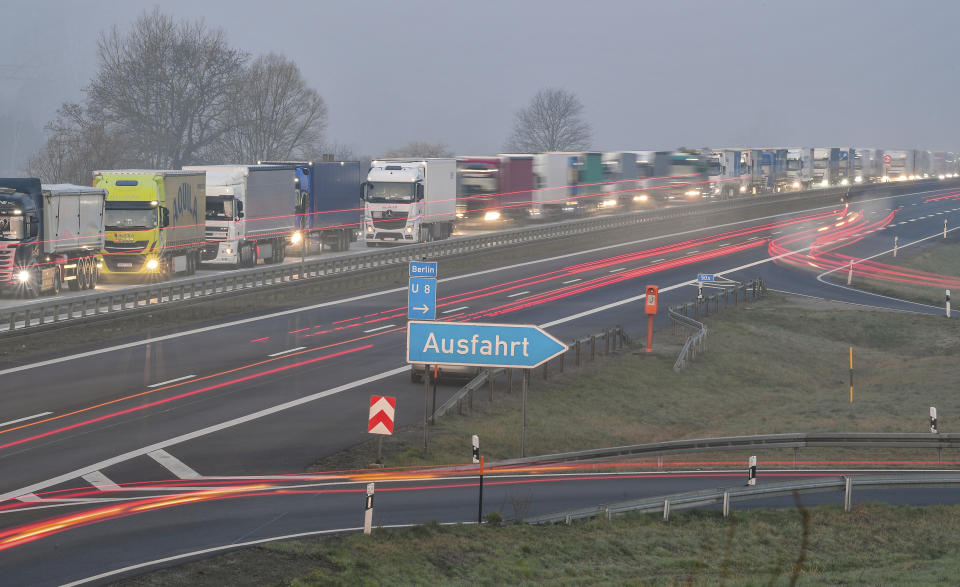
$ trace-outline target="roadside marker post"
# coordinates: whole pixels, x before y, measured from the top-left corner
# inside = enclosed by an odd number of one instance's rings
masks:
[[[951,306],[950,291],[948,288],[945,292],[945,305],[946,317],[949,318],[951,317]]]
[[[848,274],[847,279],[847,286],[852,285],[853,271],[854,262],[852,259],[849,264]]]
[[[894,238],[893,257],[896,258],[898,253],[898,236],[895,236]]]
[[[748,475],[747,486],[755,486],[756,484],[757,460],[756,456],[750,456],[748,462]]]
[[[852,345],[849,349],[849,402],[853,404],[854,398],[854,393],[853,370],[853,350]]]
[[[472,464],[479,464],[480,462],[479,439],[479,435],[472,435]]]
[[[373,510],[374,488],[374,483],[368,483],[366,487],[366,492],[364,506],[364,534],[371,535],[372,528]]]
[[[944,228],[943,235],[944,239],[946,239],[948,230],[947,229],[948,223],[947,219],[944,219]]]
[[[930,425],[930,432],[934,434],[938,434],[937,413],[936,407],[930,407],[929,411]]]

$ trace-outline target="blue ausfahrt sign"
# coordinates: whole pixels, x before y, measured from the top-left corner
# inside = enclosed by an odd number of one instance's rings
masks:
[[[530,368],[535,367],[566,351],[567,346],[535,325],[412,321],[408,323],[407,344],[407,362],[412,363],[421,363],[433,365],[464,365],[488,367],[511,367]]]
[[[437,279],[433,278],[421,278],[409,277],[408,294],[408,320],[433,320],[436,316],[436,295]]]
[[[702,282],[711,282],[715,281],[715,275],[713,274],[698,274],[697,281]]]

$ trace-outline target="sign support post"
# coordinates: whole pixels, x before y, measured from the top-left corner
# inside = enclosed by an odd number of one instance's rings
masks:
[[[423,429],[423,449],[427,451],[428,445],[428,438],[429,434],[428,429],[428,401],[430,389],[430,364],[424,364],[424,374],[423,378],[424,384],[424,398]]]
[[[527,394],[529,382],[529,369],[522,369],[522,383],[521,387],[522,401],[522,415],[521,438],[521,457],[526,457],[526,438],[527,402]]]
[[[482,524],[483,498],[483,487],[484,465],[484,458],[482,455],[480,458],[479,491],[478,519],[477,520],[478,524]]]
[[[654,317],[658,310],[658,286],[649,285],[645,289],[646,294],[644,308],[648,318],[648,323],[647,342],[645,350],[646,353],[652,353],[653,327]]]

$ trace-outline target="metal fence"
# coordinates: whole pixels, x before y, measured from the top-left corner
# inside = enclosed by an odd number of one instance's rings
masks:
[[[714,313],[721,311],[721,298],[723,302],[723,308],[729,307],[732,293],[734,307],[738,305],[743,301],[760,297],[766,294],[766,286],[762,279],[759,278],[750,282],[732,287],[725,287],[723,292],[688,303],[668,308],[668,315],[674,328],[674,334],[678,335],[685,331],[691,333],[686,340],[673,367],[674,371],[678,372],[683,368],[701,352],[706,351],[706,343],[707,327],[696,319],[710,314],[710,306],[714,305]],[[690,316],[691,311],[696,318]]]
[[[595,334],[576,339],[569,344],[567,351],[545,363],[542,368],[543,379],[548,379],[552,366],[560,373],[564,373],[568,354],[573,354],[572,365],[577,369],[586,361],[594,361],[600,355],[606,355],[623,349],[630,340],[620,325]],[[512,393],[514,372],[519,370],[498,368],[483,370],[434,411],[432,421],[456,409],[458,414],[464,414],[464,407],[469,411],[473,409],[474,396],[487,388],[489,402],[493,401],[495,379],[502,374],[506,374],[506,390]]]

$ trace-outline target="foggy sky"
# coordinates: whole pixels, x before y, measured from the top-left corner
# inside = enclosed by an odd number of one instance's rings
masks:
[[[640,1],[568,0],[401,1],[165,0],[160,9],[179,18],[203,19],[209,27],[224,29],[231,45],[255,55],[275,51],[296,60],[308,82],[325,98],[329,108],[328,137],[372,157],[413,140],[444,141],[458,154],[486,154],[501,151],[516,112],[542,87],[563,87],[579,95],[594,131],[593,149],[604,150],[720,146],[849,146],[960,151],[955,107],[960,87],[954,29],[960,15],[960,3],[871,0],[859,2]],[[99,31],[115,24],[124,26],[155,4],[126,0],[1,0],[3,28],[0,49],[0,171],[38,148],[42,129],[61,102],[78,100],[96,68],[95,44]]]

